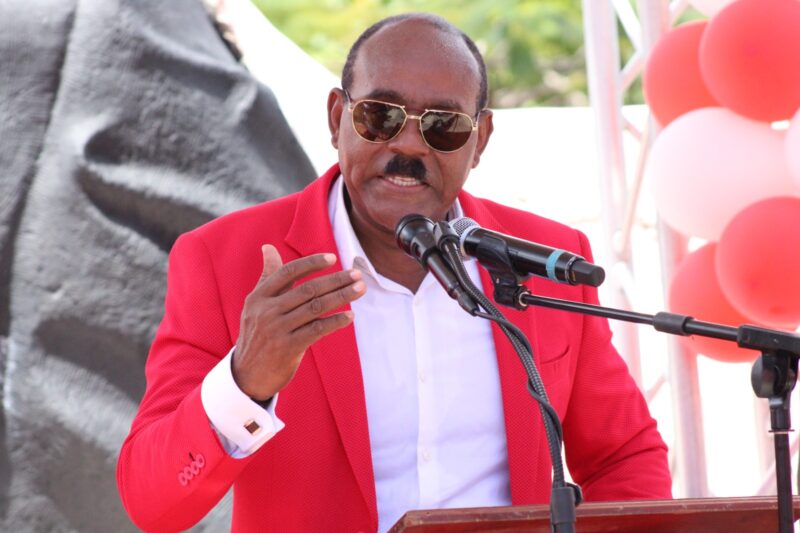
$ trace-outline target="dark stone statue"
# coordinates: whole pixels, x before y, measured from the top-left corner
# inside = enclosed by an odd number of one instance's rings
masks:
[[[0,531],[134,531],[120,503],[115,484],[115,458],[145,387],[143,364],[163,309],[167,254],[177,235],[229,211],[294,192],[314,178],[314,170],[287,125],[272,94],[239,64],[199,0],[3,0],[0,4],[0,362],[2,366],[0,432]],[[196,529],[218,531],[229,529],[228,498]]]

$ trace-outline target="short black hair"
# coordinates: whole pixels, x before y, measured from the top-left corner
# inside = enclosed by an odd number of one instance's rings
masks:
[[[428,13],[407,13],[388,17],[381,20],[368,27],[356,40],[349,51],[342,73],[342,88],[349,93],[353,82],[353,69],[359,51],[363,44],[373,35],[386,26],[411,19],[420,19],[430,24],[436,28],[446,33],[460,36],[478,64],[480,77],[480,87],[477,99],[477,108],[479,112],[488,106],[488,83],[485,63],[481,54],[473,40],[461,30],[442,17]]]

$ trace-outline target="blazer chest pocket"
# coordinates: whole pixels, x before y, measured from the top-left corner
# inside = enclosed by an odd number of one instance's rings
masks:
[[[561,381],[569,375],[571,358],[570,353],[571,344],[567,334],[569,330],[567,325],[557,320],[537,324],[538,342],[533,343],[535,351],[538,347],[539,352],[536,356],[540,373],[545,384]]]
[[[557,381],[566,376],[568,373],[570,357],[569,358],[570,346],[567,342],[550,348],[555,349],[542,349],[539,359],[539,370],[544,380]]]

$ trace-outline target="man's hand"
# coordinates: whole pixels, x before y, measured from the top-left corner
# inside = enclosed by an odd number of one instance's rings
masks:
[[[287,385],[294,375],[307,348],[322,337],[351,323],[353,319],[353,311],[344,311],[325,316],[333,310],[362,296],[366,288],[358,270],[336,272],[293,286],[299,280],[313,273],[329,268],[337,260],[333,254],[317,254],[292,261],[284,265],[276,248],[265,244],[262,248],[264,269],[256,287],[246,298],[241,316],[239,336],[233,360],[233,378],[242,391],[255,400],[261,401],[269,399]]]

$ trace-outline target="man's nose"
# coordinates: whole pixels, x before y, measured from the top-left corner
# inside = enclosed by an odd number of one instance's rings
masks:
[[[390,140],[390,148],[395,152],[410,156],[419,156],[427,154],[430,150],[430,148],[423,139],[418,116],[413,115],[409,115],[403,128],[399,134]]]

